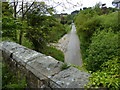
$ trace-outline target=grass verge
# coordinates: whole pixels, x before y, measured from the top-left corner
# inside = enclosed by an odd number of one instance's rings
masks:
[[[51,46],[49,47],[47,46],[42,50],[40,52],[46,55],[51,56],[57,60],[60,61],[64,62],[64,56],[63,52]]]
[[[72,25],[65,24],[64,26],[65,28],[66,33],[69,33],[71,31]]]

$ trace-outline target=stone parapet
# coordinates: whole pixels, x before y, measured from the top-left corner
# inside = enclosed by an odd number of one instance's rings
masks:
[[[61,70],[61,68],[64,63],[57,60],[50,56],[47,56],[43,54],[27,48],[16,43],[7,41],[4,41],[0,42],[0,51],[2,51],[2,56],[4,60],[3,61],[7,62],[11,67],[10,66],[11,71],[15,72],[20,71],[20,73],[26,77],[27,77],[27,79],[28,87],[33,88],[68,88],[83,88],[85,84],[87,84],[89,81],[88,77],[90,76],[89,74],[83,71],[79,70],[78,69],[73,67],[69,67],[69,68],[65,70]]]

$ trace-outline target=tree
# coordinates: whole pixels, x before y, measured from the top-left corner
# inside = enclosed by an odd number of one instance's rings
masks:
[[[15,41],[17,41],[16,31],[17,25],[16,23],[19,21],[16,21],[15,17],[14,19],[12,15],[13,11],[12,7],[10,6],[8,2],[2,2],[2,35],[3,37],[7,37],[11,38]]]
[[[111,3],[115,6],[116,6],[117,9],[120,9],[120,0],[115,0]]]
[[[7,16],[13,17],[12,16],[13,10],[11,6],[10,6],[8,2],[2,2],[2,15]]]
[[[8,6],[9,6],[13,7],[12,12],[13,10],[13,16],[16,18],[20,17],[19,15],[21,15],[21,22],[22,21],[23,21],[25,17],[25,16],[28,11],[32,6],[35,2],[32,2],[25,11],[24,6],[24,5],[28,3],[26,1],[24,4],[24,0],[22,0],[21,7],[21,9],[20,7],[18,11],[17,8],[19,6],[18,2],[19,4],[19,0],[14,0],[14,2],[9,2],[11,3],[5,2],[3,3],[7,3],[6,8],[10,9],[9,8]],[[19,44],[22,44],[22,41],[23,29],[20,30],[19,39]],[[3,14],[4,12],[4,7],[3,9]],[[6,13],[5,15],[7,15]]]
[[[26,33],[26,37],[32,42],[35,48],[35,50],[43,49],[46,45],[48,43],[55,40],[55,39],[59,37],[55,37],[59,35],[53,35],[56,34],[58,31],[59,33],[62,32],[63,28],[56,19],[51,16],[47,16],[46,14],[52,14],[52,13],[54,10],[50,7],[45,4],[46,3],[41,2],[37,2],[37,4],[36,2],[28,12],[26,15],[27,20],[29,29],[25,32],[28,32]]]
[[[0,0],[0,30],[2,29],[2,9],[1,11],[2,7],[2,2]],[[0,39],[1,37],[2,39],[2,31],[0,31]]]
[[[29,12],[34,13],[37,15],[42,15],[47,14],[52,15],[53,11],[53,8],[54,8],[60,5],[62,5],[66,3],[62,2],[61,3],[61,4],[59,2],[57,3],[53,0],[48,0],[48,2],[52,2],[56,4],[57,6],[54,7],[55,6],[49,6],[44,4],[46,3],[42,2],[41,3],[42,0],[40,2],[36,2],[36,0],[35,0],[31,2],[26,2],[23,0],[22,1],[16,0],[12,1],[10,0],[10,2],[8,2],[8,0],[6,0],[7,4],[6,7],[9,8],[8,6],[12,7],[12,11],[11,15],[10,13],[11,17],[13,16],[17,19],[21,19],[20,23],[21,21],[23,24],[25,20],[28,19],[27,16],[28,12],[31,13]],[[19,35],[19,44],[22,44],[22,40],[24,29],[23,30],[24,26],[20,26],[23,27],[19,32],[20,32]],[[66,0],[66,2],[70,4],[71,5],[76,6],[70,2]],[[9,15],[9,14],[5,14],[8,15]],[[3,10],[4,12],[4,9]]]

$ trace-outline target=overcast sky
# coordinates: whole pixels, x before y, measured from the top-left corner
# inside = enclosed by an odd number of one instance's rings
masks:
[[[55,8],[58,14],[59,13],[66,13],[70,14],[72,11],[76,10],[80,10],[80,8],[87,7],[92,7],[96,5],[94,4],[101,2],[102,4],[106,3],[106,6],[109,7],[115,7],[112,5],[112,1],[114,0],[35,0],[38,1],[42,1],[46,2],[47,5],[51,5],[51,6],[55,7]],[[24,0],[25,1],[36,1],[34,0]],[[73,8],[74,5],[78,5],[74,7]],[[11,1],[15,1],[13,0],[8,0]],[[18,1],[22,1],[22,0],[18,0]]]
[[[102,4],[106,3],[106,6],[109,7],[115,7],[112,5],[112,1],[114,0],[53,0],[55,1],[61,3],[59,2],[64,2],[65,4],[66,5],[62,5],[62,4],[57,6],[56,9],[58,14],[59,13],[69,13],[69,15],[72,11],[76,10],[80,10],[80,8],[87,7],[92,7],[96,5],[94,4],[101,2]],[[74,9],[72,3],[73,4],[78,5],[77,6],[78,7],[74,7]],[[69,4],[65,1],[71,2],[72,4],[70,4]],[[48,3],[54,5],[55,6],[55,4],[54,4],[51,2],[52,3]],[[66,9],[64,8],[67,7]],[[78,4],[78,3],[79,3],[80,4]],[[63,11],[64,10],[66,11]]]

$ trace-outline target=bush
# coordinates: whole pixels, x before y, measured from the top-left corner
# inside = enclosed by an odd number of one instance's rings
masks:
[[[77,28],[77,32],[79,36],[80,40],[81,44],[80,42],[80,48],[81,48],[83,63],[85,59],[86,58],[88,53],[85,51],[87,50],[89,46],[92,41],[91,38],[93,37],[93,33],[99,29],[102,30],[111,28],[114,33],[118,33],[116,32],[120,31],[120,24],[118,20],[119,20],[118,17],[118,15],[120,12],[111,13],[107,15],[96,15],[98,14],[94,12],[96,11],[95,10],[91,10],[90,9],[83,11],[76,16],[76,18],[75,23]],[[94,13],[92,13],[93,11]]]
[[[92,72],[91,74],[89,86],[88,88],[93,87],[97,87],[95,88],[101,87],[114,88],[112,89],[120,88],[120,67],[119,54],[118,56],[120,46],[117,44],[119,44],[118,37],[120,34],[120,25],[118,15],[119,17],[120,12],[116,12],[102,15],[103,13],[99,8],[95,9],[87,9],[83,11],[80,12],[75,18],[75,22],[77,30],[77,34],[79,35],[80,41],[81,55],[82,53],[83,66],[89,71],[87,72]]]
[[[97,34],[96,32],[92,38],[92,41],[89,47],[86,51],[87,55],[87,58],[85,59],[86,67],[88,70],[95,71],[100,69],[100,65],[109,60],[110,59],[111,59],[116,56],[118,56],[118,47],[119,49],[118,42],[118,34],[116,34],[110,29],[108,30],[104,29],[103,31],[99,31]]]
[[[107,72],[115,77],[119,77],[120,79],[120,61],[118,57],[116,57],[112,59],[107,61],[108,62],[105,62],[101,65],[102,71]]]
[[[93,34],[97,29],[101,27],[101,20],[96,17],[94,17],[90,19],[85,22],[83,23],[85,24],[79,25],[78,29],[77,27],[77,32],[79,36],[81,44],[80,47],[81,45],[82,57],[83,61],[86,57],[86,50],[91,42],[91,40],[90,40]]]
[[[90,81],[88,85],[94,87],[101,87],[114,88],[115,89],[116,87],[116,89],[120,88],[120,78],[117,77],[113,75],[111,75],[105,72],[95,72],[95,74],[94,72],[90,78],[89,76]]]
[[[88,85],[88,86],[97,87],[105,87],[110,88],[114,89],[112,88],[116,89],[120,88],[120,63],[118,59],[118,58],[119,57],[115,58],[106,62],[101,65],[102,71],[99,71],[95,72],[89,77],[90,81]]]
[[[29,26],[28,30],[26,30],[26,36],[29,41],[31,41],[36,51],[38,51],[40,49],[44,48],[44,45],[45,47],[48,43],[57,41],[58,40],[65,34],[64,26],[57,21],[56,19],[51,16],[36,16],[36,18],[35,16],[33,20],[33,17],[30,23],[30,25],[31,25],[33,26]],[[37,20],[36,22],[34,21]]]
[[[2,35],[3,37],[7,37],[17,42],[17,32],[18,28],[21,28],[18,26],[21,26],[21,23],[19,21],[14,18],[9,17],[5,16],[3,16],[2,21]]]
[[[2,63],[2,87],[3,89],[10,88],[25,88],[27,85],[26,78],[24,77],[21,78],[20,73],[17,75],[13,74],[15,73],[9,72],[11,71],[7,68],[9,68],[7,64]]]
[[[64,25],[65,29],[65,32],[68,33],[71,31],[72,26],[67,24]]]
[[[119,18],[119,14],[120,12],[114,12],[116,13],[111,13],[107,15],[102,15],[97,18],[102,21],[101,22],[102,27],[106,28],[110,28],[111,27],[112,28],[114,32],[116,32],[120,31],[120,25]]]

